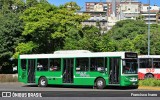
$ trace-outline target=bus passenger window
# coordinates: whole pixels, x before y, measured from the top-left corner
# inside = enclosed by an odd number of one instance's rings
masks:
[[[158,58],[153,58],[153,68],[160,68],[160,59]]]
[[[21,68],[24,70],[26,70],[26,59],[21,59]]]
[[[48,71],[48,59],[37,59],[37,71]]]
[[[91,58],[90,71],[104,71],[105,69],[105,58]]]
[[[61,65],[60,67],[61,63],[61,59],[50,59],[50,63],[49,61],[50,66],[49,70],[52,71],[60,71],[61,69]]]
[[[142,58],[140,59],[139,60],[140,64],[140,68],[152,68],[152,59],[148,58]]]
[[[76,59],[77,63],[76,61],[77,65],[76,63],[77,68],[76,66],[76,71],[88,71],[89,69],[89,59],[87,58],[78,58]]]

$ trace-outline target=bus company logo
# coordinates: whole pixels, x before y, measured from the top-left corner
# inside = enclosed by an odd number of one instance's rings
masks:
[[[146,71],[148,73],[152,73],[156,70],[153,68],[147,68]]]
[[[2,97],[11,97],[11,92],[2,92]]]

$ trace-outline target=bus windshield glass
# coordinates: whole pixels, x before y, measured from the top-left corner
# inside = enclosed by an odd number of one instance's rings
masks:
[[[137,59],[126,59],[124,60],[123,61],[123,74],[137,74],[138,72],[138,68]]]

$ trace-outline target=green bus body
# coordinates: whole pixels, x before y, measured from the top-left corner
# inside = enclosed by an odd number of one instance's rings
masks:
[[[46,59],[48,65],[48,70],[42,71],[44,70],[40,71],[37,68],[38,60],[42,58],[31,57],[32,58],[27,57],[25,58],[24,56],[22,59],[20,54],[18,61],[18,78],[19,82],[22,82],[27,84],[29,83],[33,83],[38,85],[41,77],[45,77],[47,80],[47,84],[56,85],[76,85],[91,86],[95,86],[95,84],[96,80],[100,78],[105,80],[105,85],[126,86],[138,86],[138,73],[137,75],[138,66],[130,66],[135,68],[137,70],[133,71],[135,73],[124,74],[123,71],[123,60],[126,59],[123,55],[123,57],[118,55],[119,56],[113,55],[104,55],[101,57],[94,56],[92,57],[77,57],[73,56],[69,57],[59,57],[55,58],[56,60],[57,58],[60,62],[60,70],[56,71],[53,71],[49,70],[49,65],[50,59],[54,59],[54,58],[50,57],[43,58],[44,59]],[[104,59],[104,66],[104,70],[96,71],[98,70],[91,70],[91,60],[95,61],[94,60],[96,59]],[[88,67],[87,71],[79,71],[77,67],[78,59],[80,59],[79,62],[82,60],[83,62],[83,58],[87,60],[86,61],[88,60]],[[67,65],[73,66],[71,67],[73,68],[67,67],[71,69],[72,75],[68,76],[71,81],[69,82],[65,82],[64,79],[67,79],[68,81],[68,78],[64,78],[65,71],[64,67]],[[135,63],[137,63],[137,57],[133,58],[131,58],[131,60],[135,60]],[[24,65],[26,67],[22,68],[22,63],[25,62]],[[127,61],[131,61],[129,57]],[[132,63],[128,63],[128,65],[134,64]],[[111,72],[114,71],[114,74]]]

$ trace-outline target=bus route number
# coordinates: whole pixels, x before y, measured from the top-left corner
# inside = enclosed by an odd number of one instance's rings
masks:
[[[148,73],[153,73],[155,71],[154,68],[147,68],[146,71]]]

